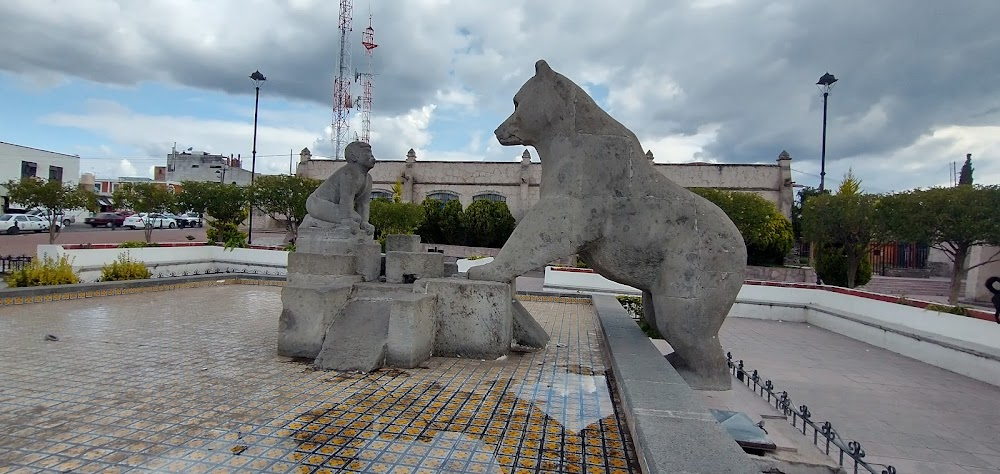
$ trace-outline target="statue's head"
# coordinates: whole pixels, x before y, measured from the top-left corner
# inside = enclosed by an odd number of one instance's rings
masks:
[[[360,141],[356,141],[349,144],[345,147],[345,159],[351,163],[357,163],[369,170],[373,168],[376,161],[371,148],[370,144]]]

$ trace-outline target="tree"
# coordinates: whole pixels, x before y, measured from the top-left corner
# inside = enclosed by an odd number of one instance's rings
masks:
[[[375,238],[383,240],[386,235],[393,234],[413,234],[424,220],[424,211],[421,205],[412,203],[394,202],[384,198],[377,198],[371,202],[369,217],[369,223],[375,227]]]
[[[505,202],[481,199],[475,201],[468,206],[462,214],[461,222],[465,233],[468,245],[472,246],[494,248],[502,247],[515,228],[516,222]]]
[[[956,304],[961,290],[961,283],[966,277],[970,269],[1000,260],[1000,251],[972,266],[966,264],[972,247],[988,245],[1000,246],[1000,219],[995,215],[1000,207],[1000,186],[986,186],[962,185],[953,187],[938,187],[927,189],[918,189],[887,196],[880,205],[879,218],[885,225],[889,234],[899,241],[925,243],[944,252],[953,263],[949,297],[949,304]]]
[[[708,188],[696,188],[691,190],[719,206],[734,223],[742,235],[747,247],[748,261],[749,265],[782,265],[786,256],[794,244],[794,236],[791,222],[783,216],[773,203],[756,194],[750,193],[725,191]]]
[[[808,187],[802,187],[797,194],[797,199],[793,204],[791,212],[791,220],[794,237],[797,241],[802,239],[802,227],[801,223],[802,217],[802,211],[805,204],[809,198],[822,194],[829,193],[825,190],[821,193],[818,188]]]
[[[463,212],[463,208],[458,200],[453,200],[443,203],[439,199],[427,198],[422,203],[425,218],[416,231],[425,243],[452,245],[464,245],[464,234],[461,221]]]
[[[146,217],[142,219],[144,226],[144,235],[146,243],[151,243],[153,227],[149,213],[164,212],[175,207],[174,194],[168,191],[165,186],[154,183],[143,183],[121,183],[112,194],[112,199],[118,207],[130,209],[137,213],[147,213]]]
[[[15,180],[8,181],[5,185],[8,191],[9,201],[24,205],[27,209],[44,208],[47,212],[46,217],[49,223],[49,244],[54,244],[58,235],[59,223],[57,219],[68,211],[74,209],[86,208],[93,210],[97,209],[96,196],[92,191],[81,188],[75,185],[65,184],[55,180],[44,181],[36,177],[26,177],[19,181]]]
[[[877,196],[861,193],[861,181],[849,170],[841,184],[836,195],[824,194],[810,198],[805,204],[802,214],[802,228],[804,237],[813,242],[820,244],[822,250],[828,252],[838,252],[846,261],[846,286],[853,289],[857,284],[858,272],[872,242],[878,240],[880,235],[876,214]]]
[[[234,183],[226,184],[211,182],[182,181],[182,190],[177,197],[179,207],[207,214],[212,218],[208,223],[210,227],[206,233],[210,242],[222,242],[228,247],[242,247],[246,245],[247,234],[241,231],[239,226],[249,215],[247,208],[249,201],[249,190]]]
[[[253,206],[277,221],[284,221],[286,229],[291,239],[296,239],[299,226],[303,221],[307,213],[305,205],[307,198],[321,184],[320,180],[291,175],[264,175],[257,177],[249,192]]]
[[[973,185],[973,173],[974,169],[971,162],[971,154],[966,154],[966,160],[961,169],[959,178],[958,183],[960,185]]]

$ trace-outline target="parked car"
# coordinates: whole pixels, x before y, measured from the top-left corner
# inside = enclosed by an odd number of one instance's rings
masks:
[[[198,213],[194,212],[188,212],[175,217],[180,227],[203,227],[203,222],[202,218]]]
[[[140,213],[124,218],[123,225],[131,229],[145,228],[148,223],[154,228],[174,228],[178,225],[176,220],[163,214],[157,213]]]
[[[37,216],[29,214],[2,214],[0,217],[0,232],[4,232],[11,235],[15,235],[21,232],[34,232],[38,233],[48,231],[49,229],[49,223],[41,218]]]
[[[101,226],[106,227],[122,227],[126,216],[113,212],[101,212],[92,217],[85,218],[84,223],[93,227],[97,227]]]
[[[60,224],[64,227],[76,222],[74,215],[68,215],[63,212],[58,212],[56,222],[58,226]],[[27,214],[36,216],[47,221],[49,220],[49,214],[47,209],[43,208],[37,208],[27,212]]]

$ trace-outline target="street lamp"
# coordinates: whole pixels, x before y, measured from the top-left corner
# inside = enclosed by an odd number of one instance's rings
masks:
[[[254,121],[253,142],[252,153],[251,176],[251,187],[254,183],[255,171],[256,145],[259,97],[260,88],[261,84],[266,81],[266,77],[257,70],[249,76],[255,87],[255,104]],[[251,202],[250,210],[248,236],[248,243],[252,243],[253,213],[253,206]]]
[[[827,106],[829,93],[833,85],[837,80],[834,75],[827,72],[815,83],[823,94],[823,117],[822,138],[821,161],[821,171],[820,175],[821,179],[819,188],[820,194],[825,190],[825,166],[826,144],[827,112]]]

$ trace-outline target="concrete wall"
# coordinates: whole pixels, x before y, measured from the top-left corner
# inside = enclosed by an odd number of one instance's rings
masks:
[[[49,178],[49,166],[62,167],[62,183],[67,184],[75,184],[79,182],[80,176],[80,157],[27,147],[4,142],[0,142],[0,184],[10,180],[17,180],[21,178],[21,171],[22,161],[34,162],[37,168],[36,176],[45,180]],[[0,197],[6,197],[7,189],[0,185]],[[5,204],[6,199],[0,199],[0,204]]]
[[[409,154],[405,161],[391,160],[379,161],[371,172],[373,179],[373,190],[391,193],[393,184],[399,181],[403,184],[403,201],[419,203],[430,194],[443,191],[457,195],[464,208],[478,195],[488,193],[502,195],[515,218],[519,219],[539,198],[539,187],[541,176],[541,163],[531,162],[526,150],[521,162],[467,162],[417,161],[415,154]],[[793,197],[790,167],[791,159],[784,152],[774,165],[754,164],[655,164],[656,169],[672,180],[685,187],[704,187],[757,193],[775,204],[786,217],[790,215]],[[325,160],[303,159],[298,164],[297,174],[316,179],[325,179],[348,162],[341,160]]]
[[[965,298],[977,301],[990,301],[992,296],[985,286],[985,282],[989,277],[996,276],[1000,277],[1000,262],[993,262],[971,269],[966,279]],[[974,247],[970,253],[969,261],[973,266],[989,259],[999,251],[1000,247],[984,246],[982,247]]]
[[[84,282],[93,282],[100,278],[101,268],[126,253],[131,259],[144,262],[154,276],[161,274],[167,275],[210,271],[215,270],[239,272],[243,271],[276,274],[286,274],[288,251],[239,248],[229,250],[216,246],[199,246],[95,249],[65,249],[60,245],[39,245],[36,252],[40,259],[46,256],[58,258],[66,254],[71,260],[71,264]]]

